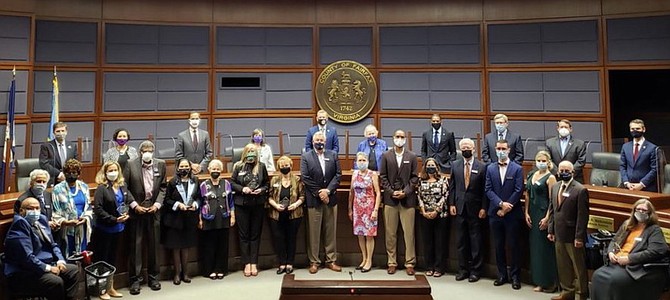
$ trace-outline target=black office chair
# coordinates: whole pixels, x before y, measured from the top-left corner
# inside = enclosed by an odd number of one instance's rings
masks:
[[[619,153],[597,152],[592,153],[592,168],[590,176],[590,183],[597,186],[619,187],[622,183],[619,168],[621,162]]]
[[[35,300],[47,300],[46,296],[40,295],[34,291],[26,290],[28,291],[14,291],[11,286],[7,283],[7,279],[4,274],[5,260],[5,254],[0,252],[0,282],[3,286],[3,290],[6,291],[8,299]]]

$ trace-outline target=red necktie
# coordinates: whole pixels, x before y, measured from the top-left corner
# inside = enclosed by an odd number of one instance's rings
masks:
[[[639,143],[635,143],[635,147],[634,149],[633,156],[634,162],[636,161],[639,153]]]

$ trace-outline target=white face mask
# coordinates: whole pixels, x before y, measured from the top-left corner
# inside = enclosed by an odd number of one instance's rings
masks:
[[[562,137],[567,137],[570,133],[570,131],[566,128],[560,128],[558,131],[558,132],[561,138]]]
[[[118,171],[111,171],[106,174],[108,180],[111,181],[115,181],[118,177]]]
[[[153,152],[143,152],[142,155],[142,160],[146,163],[152,162],[151,161],[153,157]]]
[[[540,170],[544,170],[548,168],[548,163],[546,162],[536,162],[536,167]]]
[[[495,124],[496,129],[498,133],[502,133],[506,130],[507,126],[504,124]]]
[[[394,145],[398,147],[403,147],[405,145],[406,141],[406,139],[404,138],[394,138],[393,141],[394,141]]]
[[[192,128],[196,128],[198,127],[200,123],[200,119],[191,119],[190,118],[189,123]]]

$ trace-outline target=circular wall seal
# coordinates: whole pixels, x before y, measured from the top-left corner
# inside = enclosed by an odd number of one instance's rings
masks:
[[[377,100],[377,86],[375,78],[369,70],[363,65],[357,62],[349,60],[342,60],[330,64],[323,70],[316,81],[315,94],[319,107],[329,113],[330,118],[338,122],[345,123],[353,123],[361,120],[367,116],[372,110]]]

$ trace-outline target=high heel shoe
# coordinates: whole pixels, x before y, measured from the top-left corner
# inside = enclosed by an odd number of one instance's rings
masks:
[[[286,268],[285,266],[282,266],[278,267],[278,268],[276,272],[277,275],[280,275],[286,272]]]
[[[287,266],[285,270],[286,274],[292,274],[294,270],[292,266]]]
[[[191,281],[192,281],[190,277],[186,276],[183,276],[183,278],[181,278],[181,282],[182,281],[185,283],[191,283]]]
[[[360,272],[362,273],[366,273],[371,271],[371,267],[367,268],[361,268]]]
[[[252,263],[251,268],[251,274],[252,276],[256,276],[258,275],[258,271],[256,265],[253,265]]]
[[[209,276],[210,279],[212,280],[216,280],[217,278],[216,273],[211,273]]]
[[[217,273],[217,279],[219,279],[219,280],[224,278],[225,274],[221,273]]]
[[[245,264],[244,272],[244,276],[246,277],[250,277],[251,275],[251,266],[252,265],[248,264],[246,266]]]
[[[181,280],[179,276],[175,276],[173,279],[173,284],[175,285],[179,285],[181,284]]]

